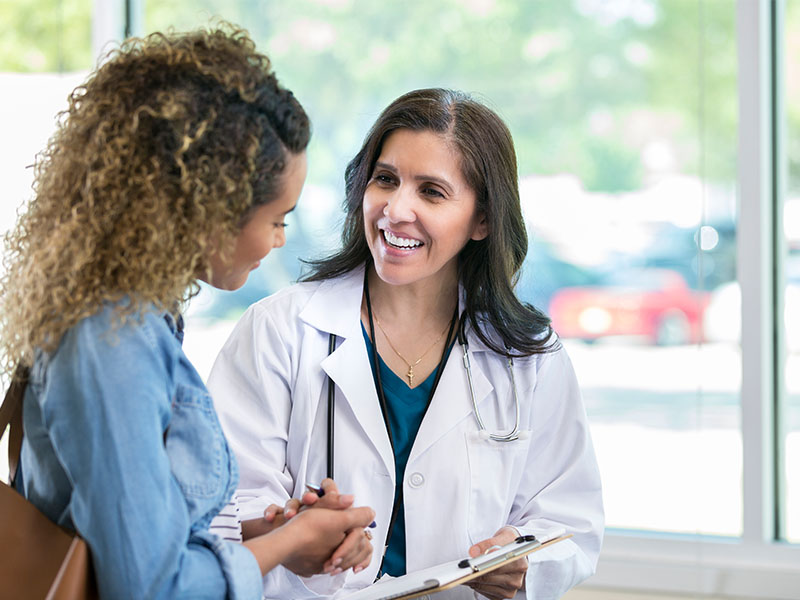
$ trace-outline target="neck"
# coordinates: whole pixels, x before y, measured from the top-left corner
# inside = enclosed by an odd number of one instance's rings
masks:
[[[369,266],[368,283],[373,311],[378,314],[382,321],[388,321],[425,324],[449,322],[458,302],[458,284],[456,272],[447,277],[441,277],[434,281],[423,281],[405,285],[395,285],[384,282],[376,273],[373,266]]]

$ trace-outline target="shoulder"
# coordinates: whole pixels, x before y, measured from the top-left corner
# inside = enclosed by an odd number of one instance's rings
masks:
[[[170,348],[174,348],[175,336],[164,314],[159,312],[151,304],[129,312],[123,302],[106,304],[93,314],[84,318],[66,332],[59,347],[77,345],[84,346],[88,345],[106,348],[124,348],[131,345],[149,347],[154,350],[165,345]]]
[[[363,269],[345,275],[327,280],[299,283],[286,288],[252,305],[245,314],[243,319],[260,323],[273,323],[275,327],[285,330],[301,330],[307,326],[317,330],[346,336],[358,324],[363,290]]]
[[[127,414],[129,419],[150,418],[149,406],[154,402],[158,405],[159,414],[165,414],[174,388],[175,374],[182,349],[163,316],[151,306],[121,317],[117,305],[109,304],[79,322],[66,333],[57,349],[50,355],[39,354],[33,368],[31,382],[42,395],[41,401],[48,411],[68,412],[77,415],[85,414],[89,407],[108,406],[107,414]]]
[[[148,376],[154,372],[163,373],[171,368],[182,352],[181,346],[163,315],[152,306],[146,306],[132,312],[121,311],[122,303],[106,305],[93,314],[83,319],[65,333],[58,347],[47,359],[51,368],[61,372],[76,369],[81,372],[95,371],[118,377],[130,373]]]
[[[320,287],[325,285],[328,282],[303,282],[292,285],[277,292],[255,303],[249,307],[248,312],[260,315],[266,315],[272,312],[280,312],[284,314],[299,314],[304,309]]]

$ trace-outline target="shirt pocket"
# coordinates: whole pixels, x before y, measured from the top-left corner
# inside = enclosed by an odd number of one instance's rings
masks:
[[[507,442],[491,440],[486,432],[471,431],[466,433],[466,440],[470,478],[468,517],[467,529],[473,544],[491,537],[501,527],[506,525],[522,473],[526,466],[530,441],[530,432],[521,430],[519,439]]]
[[[187,499],[191,510],[200,508],[193,499],[209,500],[218,498],[225,491],[227,480],[224,469],[226,452],[223,434],[214,409],[210,395],[202,389],[178,385],[172,408],[171,420],[167,432],[165,443],[173,474]]]

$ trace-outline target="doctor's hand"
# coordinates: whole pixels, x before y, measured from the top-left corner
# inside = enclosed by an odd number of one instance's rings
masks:
[[[263,513],[263,518],[247,520],[242,522],[242,533],[244,541],[258,536],[269,533],[302,511],[312,507],[339,510],[350,508],[354,501],[354,496],[350,494],[340,494],[336,485],[332,479],[326,478],[321,485],[323,492],[322,498],[313,492],[305,492],[301,499],[290,498],[283,507],[276,504],[270,504]]]
[[[375,513],[369,506],[342,510],[320,509],[301,511],[280,529],[293,531],[293,535],[303,541],[297,550],[281,563],[291,571],[302,576],[308,576],[322,572],[334,575],[351,568],[357,573],[369,564],[372,554],[371,536],[364,529],[374,519]]]
[[[491,600],[507,598],[513,598],[519,590],[523,587],[528,566],[527,558],[523,557],[509,563],[485,575],[476,578],[466,583],[472,589]],[[474,558],[482,554],[494,551],[500,546],[513,542],[520,535],[514,528],[507,526],[497,531],[494,536],[476,544],[469,549],[469,555]]]
[[[340,510],[322,509],[303,511],[281,526],[275,528],[267,534],[254,537],[245,541],[243,545],[253,553],[263,575],[280,564],[299,575],[308,576],[323,572],[340,572],[349,568],[359,570],[368,564],[372,553],[372,547],[369,536],[363,530],[374,518],[375,512],[367,507]]]
[[[338,510],[349,508],[354,503],[354,496],[351,494],[340,494],[338,487],[333,479],[327,478],[321,482],[322,495],[308,491],[303,494],[300,500],[294,499],[290,499],[286,504],[284,508],[284,513],[287,518],[291,518],[300,511],[311,507]]]

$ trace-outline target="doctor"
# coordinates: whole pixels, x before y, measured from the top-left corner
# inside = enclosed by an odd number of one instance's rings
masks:
[[[346,171],[346,220],[341,251],[316,263],[305,281],[254,304],[240,320],[213,367],[209,383],[222,423],[241,466],[239,498],[242,519],[258,519],[304,493],[305,484],[334,475],[339,487],[376,510],[375,554],[369,567],[359,572],[302,579],[281,568],[265,577],[266,597],[305,598],[365,587],[382,573],[398,575],[457,558],[486,552],[523,534],[545,535],[561,528],[573,536],[471,583],[474,591],[488,598],[557,598],[594,572],[602,539],[603,521],[600,481],[585,414],[572,365],[541,311],[519,301],[512,290],[527,250],[527,238],[520,207],[515,154],[509,130],[495,113],[462,93],[438,89],[412,91],[393,102],[380,116]],[[473,598],[472,590],[462,586],[449,592],[454,598]]]

